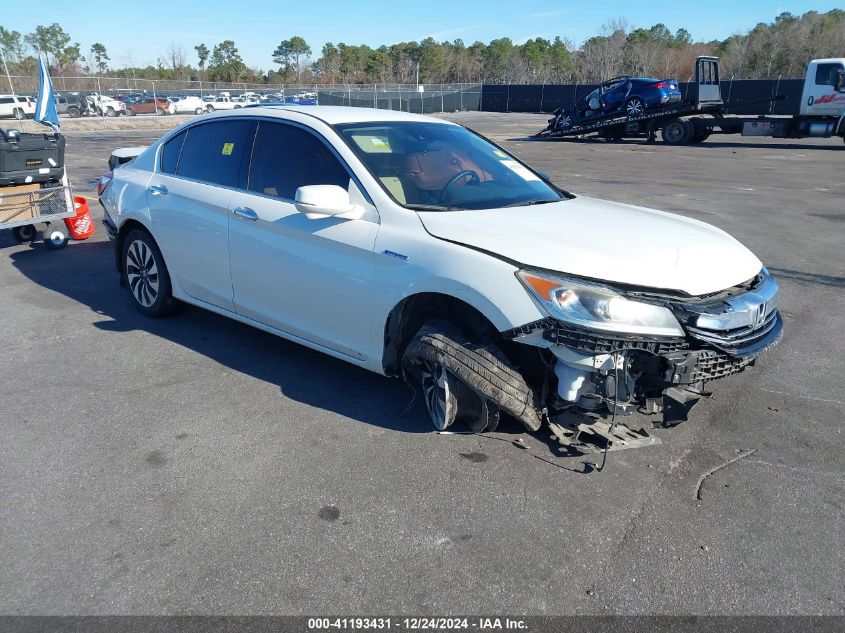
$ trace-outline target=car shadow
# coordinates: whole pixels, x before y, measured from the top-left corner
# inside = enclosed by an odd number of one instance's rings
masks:
[[[61,251],[49,251],[40,242],[10,255],[13,265],[30,281],[88,307],[98,315],[90,324],[98,330],[116,333],[144,331],[194,351],[228,368],[279,387],[281,394],[290,399],[352,419],[383,428],[408,433],[432,433],[421,397],[399,380],[385,377],[209,311],[183,304],[173,317],[158,319],[148,318],[138,312],[120,287],[110,242],[74,242]],[[515,438],[525,430],[514,420],[504,420],[498,431]],[[0,236],[0,247],[13,245],[13,240]],[[467,432],[463,425],[457,425],[449,431]]]
[[[32,282],[87,306],[98,315],[90,324],[99,330],[120,333],[144,331],[199,353],[230,369],[278,386],[285,397],[356,420],[388,429],[410,433],[427,433],[432,430],[418,396],[409,410],[413,394],[402,382],[381,376],[225,317],[192,306],[182,305],[174,317],[159,319],[148,318],[138,312],[120,286],[114,263],[112,245],[108,242],[71,243],[65,250],[49,252],[41,243],[11,254],[12,264]]]

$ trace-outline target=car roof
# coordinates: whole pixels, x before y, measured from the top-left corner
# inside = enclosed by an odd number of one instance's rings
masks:
[[[428,116],[392,110],[363,107],[333,106],[298,106],[294,104],[282,104],[278,105],[263,105],[251,106],[226,113],[227,116],[250,115],[259,115],[283,118],[288,118],[285,113],[294,112],[312,116],[330,125],[349,123],[382,122],[393,121],[412,121],[448,124],[453,124],[448,121]]]

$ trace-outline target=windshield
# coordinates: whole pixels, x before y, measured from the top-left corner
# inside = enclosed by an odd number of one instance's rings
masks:
[[[346,124],[335,126],[341,136],[371,173],[396,202],[409,208],[423,210],[448,210],[487,209],[559,201],[565,197],[535,173],[504,151],[463,127],[449,124],[408,121]]]

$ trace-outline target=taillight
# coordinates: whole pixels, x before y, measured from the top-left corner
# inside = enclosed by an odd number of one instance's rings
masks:
[[[668,89],[669,87],[669,83],[665,82],[660,82],[656,84],[655,83],[655,87],[659,89]]]
[[[97,194],[99,198],[113,179],[113,173],[114,172],[110,171],[100,177],[98,181],[97,190]]]

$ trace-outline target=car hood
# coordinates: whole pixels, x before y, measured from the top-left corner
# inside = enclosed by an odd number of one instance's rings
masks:
[[[516,262],[521,265],[587,278],[662,290],[676,291],[696,296],[717,292],[751,279],[760,271],[762,265],[758,258],[739,242],[720,229],[696,220],[647,208],[579,196],[570,200],[524,207],[443,212],[417,212],[425,228],[432,236],[482,250]]]

